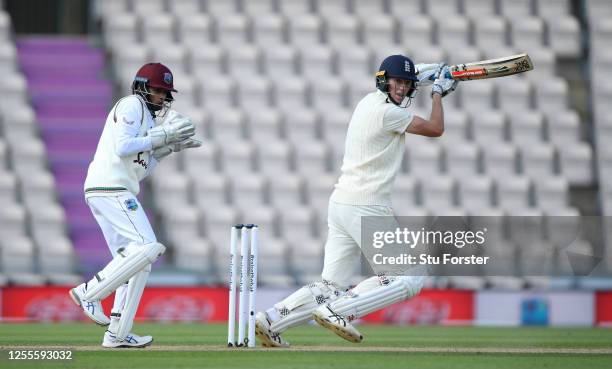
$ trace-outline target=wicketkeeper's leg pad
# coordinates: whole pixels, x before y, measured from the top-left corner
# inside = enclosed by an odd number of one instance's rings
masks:
[[[124,340],[132,328],[135,315],[147,281],[149,275],[151,270],[151,266],[150,264],[130,278],[127,290],[126,301],[120,317],[119,324],[116,334],[117,340]]]
[[[155,262],[159,256],[165,252],[166,247],[159,242],[144,244],[130,244],[125,249],[120,251],[113,260],[88,283],[88,287],[85,298],[90,301],[103,299],[109,295],[121,285],[127,281],[144,268],[149,265]]]

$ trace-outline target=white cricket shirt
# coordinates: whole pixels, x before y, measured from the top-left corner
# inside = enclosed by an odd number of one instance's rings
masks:
[[[401,165],[405,150],[405,131],[412,121],[414,114],[408,109],[399,107],[387,101],[387,95],[379,90],[367,95],[359,102],[354,111],[349,124],[345,144],[345,149],[340,177],[330,200],[343,204],[358,205],[378,205],[391,206],[391,191],[395,177]]]
[[[108,116],[92,162],[90,164],[84,186],[86,197],[93,196],[104,196],[114,192],[128,191],[136,196],[140,191],[139,182],[147,176],[158,163],[151,155],[152,145],[151,138],[146,136],[148,130],[154,127],[155,121],[147,108],[144,100],[139,95],[130,95],[119,100]]]

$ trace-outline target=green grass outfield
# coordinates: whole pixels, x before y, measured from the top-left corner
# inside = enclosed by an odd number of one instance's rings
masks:
[[[360,326],[365,340],[360,344],[348,343],[326,330],[313,325],[291,330],[284,335],[294,346],[290,349],[229,349],[225,347],[226,326],[222,324],[136,324],[135,333],[154,335],[155,341],[151,347],[144,349],[104,349],[100,346],[103,328],[87,323],[55,324],[27,324],[1,323],[0,328],[0,368],[99,368],[103,369],[126,368],[242,368],[246,369],[267,368],[369,368],[419,368],[514,368],[612,368],[612,329],[444,327],[422,327]],[[40,350],[51,349],[74,349],[72,361],[22,361],[8,360],[8,351],[18,349]]]

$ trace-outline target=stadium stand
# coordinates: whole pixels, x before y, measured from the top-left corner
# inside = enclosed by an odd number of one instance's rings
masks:
[[[177,268],[215,275],[217,282],[225,279],[229,225],[237,220],[261,224],[263,281],[270,284],[301,281],[318,273],[326,231],[327,200],[340,171],[345,130],[353,107],[364,94],[374,90],[373,72],[388,52],[403,52],[420,62],[462,62],[526,51],[532,56],[535,71],[505,79],[463,83],[446,102],[446,134],[439,140],[408,136],[405,168],[397,179],[393,198],[397,215],[434,215],[449,214],[496,215],[579,214],[570,199],[572,188],[599,186],[602,215],[612,213],[612,151],[606,147],[612,125],[609,106],[612,90],[597,77],[612,64],[610,49],[612,12],[607,1],[584,1],[589,26],[584,30],[570,1],[526,0],[365,1],[361,0],[191,0],[171,1],[109,0],[95,2],[95,11],[120,95],[127,93],[136,68],[152,58],[172,67],[178,92],[175,108],[192,116],[206,145],[166,160],[151,179],[153,200],[166,238],[173,247],[173,260]],[[75,41],[30,40],[12,41],[8,15],[0,12],[0,63],[11,100],[0,101],[3,129],[0,138],[0,177],[1,221],[17,224],[11,229],[20,253],[2,236],[3,270],[10,278],[15,273],[6,265],[19,266],[14,272],[55,271],[65,267],[53,262],[30,265],[36,254],[72,255],[83,247],[107,251],[83,201],[79,187],[112,96],[110,85],[95,78],[105,66],[102,51]],[[571,84],[557,71],[562,60],[578,63],[583,54],[583,37],[590,40],[589,56],[595,139],[582,135],[584,123],[571,101]],[[38,75],[35,62],[50,46],[64,48],[72,63],[52,63],[55,77],[81,86],[76,89],[58,89],[53,79]],[[501,279],[454,280],[455,285],[523,285]],[[418,114],[429,115],[426,87],[414,102]],[[54,102],[54,98],[77,98],[81,99],[77,109]],[[533,225],[536,233],[551,234],[547,222]],[[522,243],[505,235],[502,240],[518,251]],[[31,209],[43,202],[50,204],[47,211],[34,214]],[[41,244],[49,233],[57,240],[56,245]],[[79,75],[68,80],[61,65]],[[25,145],[14,144],[22,137],[29,137]],[[407,14],[419,14],[406,23],[403,18]],[[594,247],[584,240],[581,249]]]

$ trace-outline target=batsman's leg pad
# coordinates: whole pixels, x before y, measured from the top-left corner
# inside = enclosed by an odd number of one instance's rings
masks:
[[[272,323],[271,328],[275,333],[281,333],[289,328],[306,323],[312,319],[312,313],[321,305],[337,299],[344,294],[336,285],[328,281],[325,280],[304,286],[282,301],[274,305],[274,306],[281,315],[280,319]]]
[[[129,279],[125,304],[120,317],[118,328],[116,334],[116,338],[119,340],[124,340],[130,332],[141,297],[151,270],[151,266],[150,264]]]
[[[401,301],[407,300],[420,292],[424,281],[425,276],[408,276],[386,277],[377,276],[369,278],[362,282],[343,296],[329,303],[330,308],[337,314],[346,317],[351,321]],[[374,285],[378,282],[378,286]]]
[[[146,266],[155,262],[159,256],[165,252],[166,247],[160,243],[156,242],[147,244],[130,244],[123,250],[101,271],[89,282],[91,287],[87,291],[85,298],[89,300],[100,300],[105,298],[118,288],[119,286],[127,281]]]

